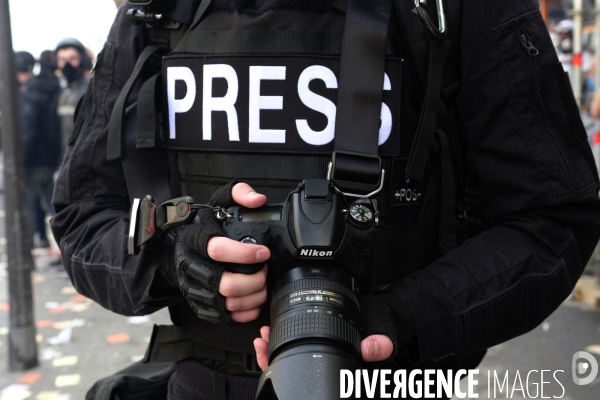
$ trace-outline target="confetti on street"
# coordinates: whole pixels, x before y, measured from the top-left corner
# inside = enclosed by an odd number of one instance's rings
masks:
[[[27,385],[31,385],[38,381],[43,377],[40,373],[31,372],[26,374],[17,380],[17,383],[20,384]]]
[[[130,335],[126,333],[119,333],[111,335],[110,335],[106,337],[106,341],[110,344],[114,344],[126,342],[130,340]]]
[[[13,384],[0,391],[0,400],[22,400],[27,398],[31,396],[31,392],[28,385],[20,384]]]
[[[59,367],[72,366],[77,364],[78,362],[78,356],[68,356],[66,357],[58,358],[53,360],[52,362],[52,366],[55,367]]]
[[[149,316],[135,316],[127,318],[127,322],[131,324],[143,324],[149,322],[150,320]]]
[[[72,319],[74,320],[69,320],[56,322],[52,324],[53,329],[62,330],[69,328],[72,328],[85,326],[85,321],[82,319]]]
[[[44,360],[52,360],[57,358],[62,357],[63,353],[52,348],[46,348],[41,350],[41,359]]]
[[[136,363],[142,361],[144,359],[144,355],[135,355],[131,357],[131,361],[134,363]]]
[[[64,312],[68,311],[68,308],[63,306],[58,306],[60,307],[51,308],[47,311],[52,314],[64,313]]]
[[[60,392],[56,391],[43,391],[38,394],[35,398],[35,400],[58,400],[61,395]]]
[[[72,328],[69,327],[61,331],[56,337],[50,338],[48,339],[48,343],[52,345],[57,345],[69,343],[71,339],[72,333]]]
[[[37,321],[35,325],[38,329],[52,326],[53,322],[52,320],[39,320],[41,321]]]
[[[91,304],[81,303],[77,304],[75,304],[69,308],[69,311],[74,312],[82,312],[87,310],[90,308]]]
[[[73,374],[75,375],[65,375],[57,376],[55,380],[55,386],[58,388],[70,386],[74,386],[79,385],[81,378],[82,377],[78,374]]]
[[[88,298],[82,295],[76,295],[78,296],[74,296],[69,300],[72,302],[79,303],[84,302],[88,300]]]
[[[61,294],[66,295],[76,295],[77,293],[76,289],[72,286],[66,286],[61,289]]]
[[[47,279],[46,277],[42,275],[37,274],[33,276],[32,277],[32,283],[34,284],[38,284],[46,281]]]

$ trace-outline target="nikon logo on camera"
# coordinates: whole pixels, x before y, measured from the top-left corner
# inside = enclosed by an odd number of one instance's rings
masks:
[[[300,256],[303,257],[332,257],[333,255],[333,251],[327,251],[315,249],[301,249],[300,252]]]

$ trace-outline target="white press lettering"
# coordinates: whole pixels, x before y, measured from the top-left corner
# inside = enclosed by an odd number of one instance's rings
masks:
[[[392,130],[392,122],[393,122],[391,110],[386,104],[382,102],[381,115],[381,124],[379,132],[379,136],[378,145],[380,146],[386,142],[389,138]],[[392,91],[391,81],[387,73],[384,73],[384,91]]]
[[[188,112],[192,107],[194,103],[196,95],[196,81],[193,73],[191,69],[186,67],[169,67],[167,70],[167,91],[169,118],[170,139],[176,139],[176,133],[175,114]],[[187,87],[187,93],[183,99],[176,99],[175,88],[177,80],[184,81]]]
[[[240,141],[239,131],[238,116],[235,107],[237,100],[239,89],[239,84],[236,72],[230,65],[220,64],[204,65],[203,74],[203,81],[204,85],[203,90],[203,140],[212,140],[212,111],[224,111],[227,115],[229,138],[230,141]],[[225,97],[212,97],[213,89],[213,80],[217,78],[222,78],[227,81],[228,89]]]
[[[283,96],[260,96],[261,80],[286,80],[286,66],[250,66],[250,72],[249,103],[249,143],[285,143],[286,130],[264,129],[260,129],[260,110],[279,110],[283,109]]]
[[[305,69],[300,76],[298,83],[298,93],[303,104],[312,109],[323,114],[327,117],[327,125],[323,131],[315,131],[311,129],[306,119],[296,120],[296,125],[299,135],[307,143],[313,145],[324,145],[334,140],[336,111],[336,105],[328,99],[313,92],[309,89],[310,82],[316,79],[322,80],[328,89],[338,89],[338,83],[335,75],[329,68],[318,65],[314,65]]]

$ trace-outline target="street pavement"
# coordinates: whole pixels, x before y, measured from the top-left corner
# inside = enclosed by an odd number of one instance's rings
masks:
[[[58,268],[48,265],[56,256],[37,256],[35,260],[37,269],[32,275],[34,294],[34,311],[37,330],[37,339],[39,366],[31,371],[8,372],[8,334],[7,273],[4,264],[0,264],[0,400],[19,400],[24,399],[47,400],[67,400],[84,399],[86,393],[96,380],[110,375],[138,361],[144,353],[154,324],[169,324],[168,313],[164,310],[149,317],[138,317],[130,318],[112,313],[76,292],[65,273]]]

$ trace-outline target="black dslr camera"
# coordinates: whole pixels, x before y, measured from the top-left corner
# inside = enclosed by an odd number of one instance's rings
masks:
[[[361,198],[348,205],[343,194],[328,180],[314,180],[306,179],[292,192],[284,203],[270,204],[254,209],[237,206],[225,210],[218,207],[193,204],[193,199],[186,197],[170,200],[157,207],[150,196],[133,203],[129,248],[131,254],[137,254],[156,232],[165,231],[171,227],[192,222],[196,215],[195,207],[212,208],[217,218],[223,221],[223,231],[229,238],[246,243],[266,245],[271,251],[269,262],[269,286],[272,296],[270,312],[269,368],[262,374],[256,400],[278,399],[283,400],[328,399],[339,398],[339,370],[344,369],[353,371],[360,368],[360,347],[359,308],[354,279],[363,279],[366,275],[366,267],[374,241],[374,230],[378,223],[376,204],[367,198]]]
[[[257,399],[278,399],[282,400],[339,398],[339,369],[357,370],[360,366],[359,306],[352,277],[360,268],[362,259],[370,253],[378,217],[375,205],[368,199],[360,199],[349,205],[329,180],[305,180],[289,196],[285,203],[269,204],[257,209],[250,209],[239,206],[226,210],[233,218],[223,224],[223,230],[228,237],[242,242],[267,245],[273,254],[268,262],[272,279],[271,324],[269,347],[269,368],[261,375]]]

